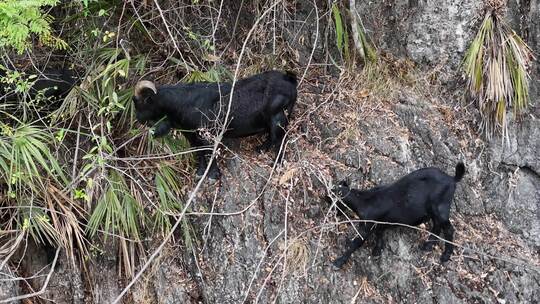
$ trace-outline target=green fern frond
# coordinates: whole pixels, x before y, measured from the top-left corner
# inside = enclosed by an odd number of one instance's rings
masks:
[[[32,35],[36,35],[43,44],[49,46],[61,49],[67,49],[67,44],[59,38],[52,36],[50,24],[53,20],[52,16],[42,13],[42,8],[46,6],[53,6],[58,4],[60,0],[34,0],[30,1],[8,0],[0,1],[0,46],[5,46],[14,48],[19,54],[32,46],[30,42]]]

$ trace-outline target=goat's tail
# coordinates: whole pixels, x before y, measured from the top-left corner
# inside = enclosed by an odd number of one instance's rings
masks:
[[[454,181],[457,182],[461,181],[465,173],[465,167],[463,163],[464,162],[460,162],[456,165],[455,172]]]
[[[298,82],[297,79],[297,74],[292,71],[289,70],[285,71],[285,73],[286,77],[287,75],[288,80],[296,86]]]

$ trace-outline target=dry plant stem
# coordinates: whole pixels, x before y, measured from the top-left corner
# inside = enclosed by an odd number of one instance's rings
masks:
[[[352,301],[349,303],[354,304],[357,302],[357,299],[361,291],[362,287],[360,286],[359,285],[358,290],[351,300]]]
[[[46,274],[40,274],[49,266],[47,265],[36,271],[32,276],[26,277],[16,277],[9,273],[4,272],[0,272],[0,273],[2,276],[9,277],[9,279],[1,279],[0,282],[13,281],[26,281],[38,278],[46,277]]]
[[[349,6],[351,18],[351,28],[352,32],[353,40],[355,47],[358,52],[362,53],[363,51],[361,43],[358,38],[359,38],[358,27],[359,24],[358,19],[358,13],[356,9],[356,0],[349,0]]]
[[[245,293],[243,303],[246,303],[247,299],[249,295],[249,292],[256,278],[256,275],[259,271],[270,248],[281,236],[284,232],[284,230],[281,230],[269,243],[266,247],[263,253],[263,255],[259,261],[255,270],[252,276],[249,284]]]
[[[30,298],[39,296],[44,293],[49,283],[51,277],[54,272],[55,267],[57,262],[60,250],[60,248],[59,247],[56,251],[54,259],[52,263],[51,268],[42,287],[39,291],[24,295],[14,297],[2,300],[0,300],[0,303],[11,303],[22,300]]]
[[[282,254],[276,262],[268,274],[263,282],[263,283],[258,292],[255,301],[255,303],[259,303],[259,299],[262,294],[262,293],[264,290],[265,285],[267,284],[273,273],[277,268],[280,264],[281,261],[284,257],[284,255]]]
[[[209,218],[203,230],[203,247],[201,251],[205,251],[204,250],[206,247],[208,238],[210,237],[211,228],[213,215],[211,214],[210,214]],[[218,189],[220,188],[216,187],[211,209],[210,213],[212,213],[214,212],[215,204],[217,199],[218,191]]]
[[[213,149],[209,147],[205,147],[201,148],[193,148],[185,150],[181,152],[170,154],[144,155],[146,156],[136,157],[126,157],[124,158],[112,156],[114,153],[111,154],[106,156],[106,160],[111,160],[132,161],[155,160],[170,158],[173,158],[177,156],[189,154],[196,152],[212,150]]]
[[[337,201],[340,199],[331,191],[332,187],[331,183],[321,175],[316,174],[312,168],[312,172],[317,178],[325,187],[326,193],[332,198],[332,203],[330,207],[323,220],[323,224],[327,223],[330,217],[330,212],[334,209],[341,211],[344,216],[345,216],[347,221],[351,226],[355,233],[361,238],[363,238],[359,232],[354,224],[352,219],[348,216],[345,210],[341,210],[337,205]],[[317,243],[318,245],[316,249],[311,267],[314,267],[317,257],[319,253],[320,244],[322,241],[324,231],[325,230],[321,229],[318,239]]]
[[[190,71],[191,70],[189,66],[184,58],[182,53],[177,44],[175,38],[172,33],[167,23],[167,21],[159,4],[157,0],[154,0],[154,2],[158,11],[169,36],[172,41],[174,46],[176,50],[179,54],[185,66],[186,71]]]
[[[71,179],[72,181],[75,180],[77,173],[76,168],[77,170],[77,163],[78,155],[80,144],[80,130],[82,122],[82,116],[79,116],[77,131],[76,143],[75,148],[75,152],[73,160],[72,175]],[[72,183],[71,190],[74,190],[75,188],[75,184],[73,184]]]
[[[156,250],[152,254],[133,278],[112,303],[113,304],[119,303],[122,298],[142,275],[152,262],[161,252],[166,244],[172,236],[174,232],[181,222],[187,210],[190,206],[197,193],[205,179],[216,156],[216,152],[226,130],[227,128],[223,127],[214,144],[212,156],[208,162],[205,172],[190,195],[188,200],[174,225]],[[248,33],[241,50],[238,60],[232,84],[231,91],[234,92],[234,87],[237,80],[240,64],[247,45],[250,39],[252,34],[261,20],[265,17],[267,13],[271,11],[281,0],[278,0],[271,5],[256,21]],[[228,121],[229,117],[233,94],[230,95],[226,116],[224,122]],[[157,1],[155,0],[156,4],[157,6]]]
[[[7,252],[7,254],[4,259],[0,265],[0,269],[3,269],[13,255],[20,244],[25,238],[25,234],[24,232],[20,232],[17,236],[15,240],[11,240],[6,243],[1,249],[0,252]],[[13,245],[8,245],[11,243]]]
[[[215,34],[218,28],[220,19],[222,12],[223,4],[224,0],[221,0],[220,3],[219,9],[218,11],[218,15],[216,19],[216,23],[214,24],[213,25],[212,37],[214,45],[215,45]],[[214,23],[213,17],[212,19],[212,23]],[[215,56],[215,52],[214,50],[214,54]]]
[[[122,8],[122,11],[120,15],[118,23],[117,28],[118,29],[116,35],[116,47],[117,49],[119,48],[120,36],[121,38],[120,32],[122,27],[121,23],[125,12],[126,10],[127,1],[125,1]]]
[[[245,0],[241,0],[237,16],[236,15],[235,23],[232,30],[231,38],[227,44],[223,49],[224,50],[220,53],[219,57],[222,57],[225,52],[229,49],[229,47],[233,41],[236,33],[237,27],[238,29],[238,24],[243,6]]]
[[[200,279],[200,285],[203,285],[198,287],[202,287],[203,293],[205,289],[206,291],[206,282],[198,261],[196,252],[195,247],[196,246],[191,246],[191,248],[192,254],[194,258],[194,262],[197,268],[198,276],[199,281]]]
[[[279,294],[283,285],[287,270],[287,262],[288,246],[289,248],[288,241],[288,207],[290,196],[291,191],[292,193],[293,184],[293,180],[292,177],[289,183],[289,189],[286,198],[285,203],[284,226],[284,242],[283,257],[284,259],[282,269],[282,274],[278,289],[277,288],[276,294],[276,298],[275,298],[273,303],[276,303]]]
[[[313,3],[316,15],[315,17],[316,19],[316,34],[312,49],[306,67],[300,80],[298,83],[298,87],[300,87],[300,86],[304,80],[311,63],[314,53],[315,52],[319,36],[319,14],[316,2],[313,0]]]

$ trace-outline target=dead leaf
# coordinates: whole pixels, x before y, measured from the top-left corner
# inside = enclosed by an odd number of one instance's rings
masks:
[[[282,176],[279,181],[279,185],[283,185],[286,183],[293,177],[297,170],[297,168],[293,168],[285,172]]]
[[[206,54],[203,58],[205,61],[212,62],[218,62],[220,59],[220,57],[210,54]]]
[[[357,92],[357,97],[360,98],[365,98],[369,96],[370,94],[368,90],[366,89],[361,90],[358,94]]]

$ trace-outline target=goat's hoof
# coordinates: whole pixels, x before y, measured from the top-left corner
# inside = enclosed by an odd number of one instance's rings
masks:
[[[214,172],[210,171],[206,176],[209,182],[213,183],[219,180],[220,178],[220,172]],[[197,172],[196,175],[196,179],[199,180],[203,177],[204,173],[204,171],[200,172]]]
[[[449,261],[450,259],[450,255],[444,254],[442,256],[441,254],[440,261],[442,263],[444,263]]]
[[[206,168],[197,168],[196,173],[196,177],[198,181],[204,174]]]
[[[337,270],[341,269],[346,262],[346,260],[342,258],[340,258],[336,259],[333,263],[333,265]]]
[[[208,174],[208,178],[209,180],[213,180],[215,181],[219,180],[221,174],[219,170],[217,169],[215,170],[211,170]]]
[[[435,245],[431,242],[427,241],[428,242],[425,242],[419,246],[422,251],[428,252],[433,250],[433,245]]]

